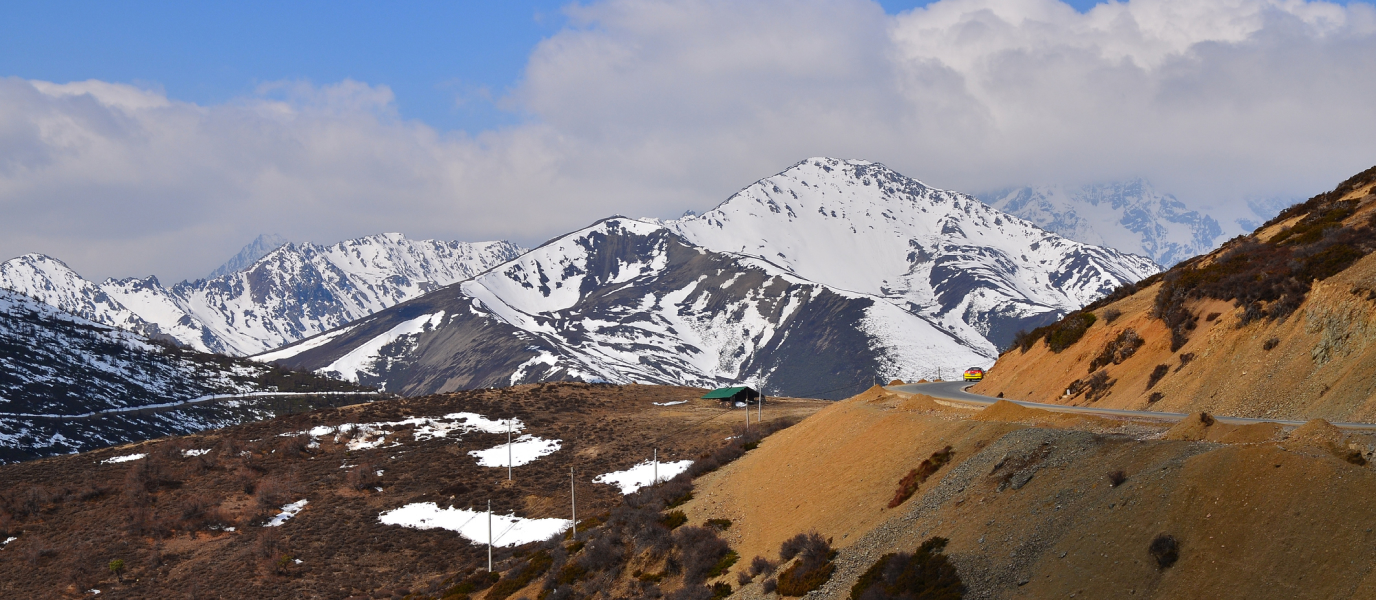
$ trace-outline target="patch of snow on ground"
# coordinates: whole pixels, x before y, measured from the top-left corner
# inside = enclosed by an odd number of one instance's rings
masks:
[[[183,450],[182,453],[184,457],[194,457],[203,455],[208,453],[211,449],[191,449],[187,450]]]
[[[592,482],[619,486],[623,495],[630,494],[641,488],[652,484],[655,477],[655,467],[653,461],[647,460],[628,469],[600,475],[594,478]],[[658,481],[666,481],[687,470],[694,461],[688,460],[672,462],[661,462],[658,466]]]
[[[2,548],[10,543],[18,539],[17,537],[9,537],[2,542],[4,543],[0,543],[0,549],[4,549]]]
[[[133,454],[131,455],[119,456],[100,461],[101,464],[110,464],[127,462],[137,460],[144,458],[147,454]]]
[[[487,544],[489,533],[487,512],[452,508],[440,509],[433,501],[409,504],[380,514],[379,521],[384,524],[421,529],[440,528],[456,532],[462,537],[476,544]],[[507,547],[548,539],[565,531],[570,525],[570,521],[556,518],[538,519],[528,519],[507,515],[495,515],[491,516],[491,538],[494,546]]]
[[[281,508],[282,512],[272,518],[265,526],[270,527],[280,526],[288,520],[298,514],[307,504],[309,500],[303,499],[294,503],[287,504]]]
[[[657,406],[672,406],[677,405],[684,404],[688,402],[687,400],[682,400],[680,401],[674,401],[661,403],[657,402],[651,403]]]
[[[337,442],[347,441],[347,447],[352,451],[371,449],[381,446],[387,434],[407,426],[413,426],[413,437],[417,441],[448,437],[450,433],[456,431],[461,435],[475,431],[487,433],[504,433],[510,430],[520,433],[525,427],[519,419],[501,420],[491,420],[475,413],[461,412],[447,414],[442,417],[413,417],[398,421],[363,423],[346,423],[335,426],[318,426],[306,431],[282,433],[282,438],[305,434],[312,436],[314,442],[323,437],[330,436]]]
[[[547,440],[527,434],[515,439],[510,445],[510,450],[505,443],[489,449],[469,452],[470,456],[477,457],[479,466],[492,467],[507,467],[509,455],[513,466],[521,466],[559,450],[561,446],[561,440]]]

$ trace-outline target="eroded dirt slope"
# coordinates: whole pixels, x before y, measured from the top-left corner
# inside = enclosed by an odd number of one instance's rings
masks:
[[[1289,210],[1251,236],[1235,239],[1214,253],[1185,262],[1165,274],[1128,288],[1053,326],[1032,333],[1002,355],[984,380],[971,391],[987,395],[1042,402],[1179,412],[1207,411],[1225,415],[1303,420],[1320,417],[1332,421],[1376,421],[1376,290],[1376,196],[1373,169],[1330,192]]]
[[[732,571],[739,572],[756,553],[777,561],[780,543],[799,532],[818,531],[839,549],[836,572],[819,597],[847,598],[857,577],[884,553],[913,550],[932,535],[951,539],[947,550],[974,598],[1366,598],[1376,596],[1376,509],[1368,500],[1376,491],[1376,472],[1357,464],[1372,456],[1372,439],[1346,435],[1318,421],[1290,433],[1271,426],[1228,427],[1198,416],[1180,425],[1078,419],[1000,404],[980,412],[939,406],[925,398],[874,391],[839,403],[772,437],[737,461],[698,480],[694,499],[685,506],[691,524],[729,517],[734,525],[723,534],[743,558]],[[899,507],[886,509],[902,474],[947,445],[955,456]],[[1179,560],[1163,569],[1147,550],[1154,539],[1164,533],[1178,540]],[[762,577],[735,592],[738,598],[775,597],[761,592]],[[1194,440],[1227,438],[1231,443]]]

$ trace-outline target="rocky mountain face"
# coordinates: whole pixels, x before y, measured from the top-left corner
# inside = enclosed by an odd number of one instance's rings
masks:
[[[492,266],[518,256],[522,249],[508,242],[471,243],[408,239],[399,234],[380,234],[330,245],[286,244],[262,256],[246,268],[213,278],[164,287],[156,278],[108,280],[98,285],[88,282],[58,260],[40,255],[25,255],[0,264],[0,288],[15,290],[92,321],[174,341],[197,350],[240,356],[259,353],[328,330],[438,288],[468,278]],[[260,237],[235,259],[250,255],[273,243]]]
[[[1250,234],[1229,241],[1213,252],[1180,263],[1168,271],[1122,289],[1055,324],[1031,332],[1001,356],[988,378],[974,389],[980,393],[1036,401],[1177,412],[1204,411],[1232,416],[1368,422],[1376,418],[1376,386],[1369,375],[1376,365],[1376,201],[1376,167],[1343,182],[1337,188],[1289,208]]]
[[[1149,257],[1161,265],[1170,266],[1188,258],[1209,252],[1220,242],[1226,233],[1214,217],[1188,208],[1173,195],[1158,191],[1148,182],[1138,179],[1131,181],[1076,187],[1054,185],[1017,188],[980,196],[983,200],[998,209],[1028,220],[1047,230],[1070,239]]]
[[[262,396],[257,394],[285,390],[307,392],[355,390],[359,388],[306,373],[289,374],[277,367],[160,344],[130,331],[101,324],[57,310],[51,305],[17,293],[0,289],[0,419],[0,462],[87,450],[108,445],[229,425],[319,405],[329,397]],[[215,396],[239,396],[212,401]]]
[[[557,239],[470,280],[376,313],[353,324],[255,358],[325,373],[407,394],[563,379],[712,386],[747,381],[777,395],[844,397],[873,378],[952,377],[959,368],[992,363],[998,340],[1011,340],[1016,331],[1049,322],[1123,284],[1157,272],[1151,260],[1067,240],[993,209],[968,196],[929,188],[873,162],[812,158],[740,192],[709,213],[668,222],[612,218]]]

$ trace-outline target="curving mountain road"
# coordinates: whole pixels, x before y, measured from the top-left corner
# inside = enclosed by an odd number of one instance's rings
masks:
[[[889,390],[907,393],[920,393],[944,400],[979,406],[989,406],[1002,399],[971,393],[965,390],[974,384],[963,381],[953,381],[886,386]],[[1084,407],[1013,400],[1007,400],[1022,406],[1056,412],[1086,414],[1110,417],[1142,418],[1174,422],[1180,421],[1188,415],[1180,413]],[[1306,421],[1236,417],[1213,415],[1216,420],[1223,423],[1241,425],[1256,423],[1275,423],[1287,426],[1300,426]],[[1345,430],[1376,431],[1376,424],[1335,422],[1334,426]]]

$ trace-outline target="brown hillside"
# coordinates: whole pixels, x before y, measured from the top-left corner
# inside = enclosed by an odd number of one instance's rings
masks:
[[[1058,323],[1022,336],[972,391],[1016,399],[1079,405],[1302,420],[1321,418],[1333,421],[1376,421],[1376,288],[1376,192],[1375,167],[1328,192],[1289,209],[1250,236],[1234,239],[1213,253],[1184,262],[1164,274],[1125,288]]]
[[[416,502],[435,502],[444,507],[482,507],[490,499],[496,514],[533,518],[568,518],[569,467],[578,467],[579,518],[603,515],[623,501],[618,488],[590,482],[595,475],[624,469],[649,458],[655,446],[662,461],[694,459],[717,449],[743,425],[743,410],[724,410],[718,402],[697,399],[704,390],[677,387],[569,384],[531,385],[393,400],[318,411],[193,435],[0,466],[0,543],[12,537],[0,550],[0,598],[92,597],[88,590],[100,589],[102,598],[346,598],[439,597],[472,570],[486,566],[486,550],[445,529],[417,530],[379,523],[379,513]],[[291,432],[347,423],[397,422],[414,417],[438,417],[457,412],[473,412],[492,419],[518,417],[536,437],[563,440],[560,450],[514,470],[515,481],[506,481],[507,469],[478,466],[469,451],[497,447],[507,440],[505,434],[474,432],[417,440],[417,424],[381,427],[386,436],[374,447],[348,448],[349,437],[322,436],[317,446]],[[801,418],[828,402],[771,398],[764,410],[766,420]],[[262,526],[281,506],[305,498],[304,510],[277,528]],[[509,570],[514,557],[529,553],[529,545],[496,550],[497,571]],[[109,465],[101,460],[137,453],[147,457]],[[121,573],[110,571],[112,560],[124,561]]]
[[[946,550],[972,598],[1367,598],[1376,596],[1376,509],[1366,499],[1376,492],[1376,472],[1310,446],[1290,448],[1246,427],[1228,429],[1229,443],[1161,440],[1166,424],[1104,421],[1091,426],[1029,427],[1007,419],[1051,423],[1058,418],[1033,409],[987,408],[987,415],[966,410],[906,411],[903,395],[868,396],[843,401],[770,438],[737,461],[696,481],[695,498],[684,507],[690,525],[727,517],[734,524],[723,535],[742,558],[723,581],[733,585],[755,555],[778,561],[781,542],[800,532],[817,531],[839,549],[834,575],[816,597],[846,599],[858,577],[882,554],[913,550],[932,535],[950,538]],[[917,493],[894,510],[885,507],[903,473],[945,446],[953,448],[953,460],[918,488]],[[1169,534],[1179,541],[1179,561],[1160,569],[1147,549],[1158,534]],[[775,598],[762,592],[763,575],[735,591],[735,598]],[[1339,443],[1372,450],[1369,438],[1348,436]]]

